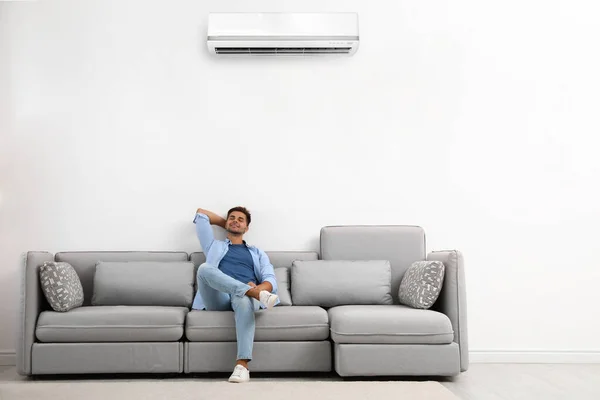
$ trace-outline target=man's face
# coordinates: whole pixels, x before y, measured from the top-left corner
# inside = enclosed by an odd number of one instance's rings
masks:
[[[234,234],[242,235],[247,232],[248,228],[246,217],[244,213],[237,211],[233,211],[228,217],[226,223],[226,230],[231,233]]]

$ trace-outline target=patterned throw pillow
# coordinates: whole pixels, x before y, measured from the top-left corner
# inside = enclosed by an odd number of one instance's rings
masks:
[[[445,267],[443,263],[439,261],[417,261],[412,264],[406,272],[401,282],[398,295],[400,303],[414,308],[427,309],[431,307],[437,299],[441,291],[444,279]]]
[[[82,285],[76,272],[72,266],[65,262],[44,262],[40,268],[40,282],[45,296],[52,309],[59,312],[65,312],[78,307],[82,306],[84,298]]]

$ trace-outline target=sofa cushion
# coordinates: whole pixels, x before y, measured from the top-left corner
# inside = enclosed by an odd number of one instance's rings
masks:
[[[309,341],[326,340],[329,336],[329,328],[327,312],[319,307],[309,307],[293,306],[291,307],[275,307],[270,310],[262,310],[255,313],[256,328],[255,333],[255,341]],[[185,332],[188,341],[207,342],[235,342],[236,338],[234,311],[192,311],[187,315]]]
[[[84,306],[90,305],[94,290],[93,285],[96,266],[99,261],[117,261],[121,262],[128,261],[159,261],[163,262],[178,261],[188,261],[188,254],[184,252],[135,251],[100,251],[96,252],[84,251],[75,251],[71,252],[60,252],[55,254],[55,261],[64,262],[68,262],[76,271],[81,281],[84,294]]]
[[[372,225],[350,226],[329,226],[321,228],[320,239],[320,252],[322,260],[365,260],[380,259],[389,260],[391,265],[391,285],[394,304],[399,304],[398,297],[398,289],[405,272],[414,261],[425,260],[426,252],[424,228],[416,226],[394,225]]]
[[[273,269],[275,273],[278,289],[278,294],[280,302],[279,302],[278,306],[292,306],[292,300],[290,292],[290,286],[289,277],[290,273],[289,268],[281,267]]]
[[[402,305],[389,305],[385,306],[345,306],[335,307],[328,310],[331,329],[331,337],[335,343],[388,344],[447,344],[453,342],[453,331],[449,318],[445,315],[436,311],[416,309]]]
[[[332,307],[342,305],[375,305],[392,304],[391,287],[391,269],[389,261],[383,260],[357,261],[319,261],[294,261],[291,272],[292,299],[295,305]]]
[[[401,282],[398,295],[400,303],[414,308],[429,309],[435,302],[438,298],[444,281],[444,264],[440,261],[417,261],[411,265],[405,274]]]
[[[61,312],[65,312],[83,305],[84,296],[81,282],[74,268],[69,264],[65,262],[57,262],[47,261],[40,266],[39,273],[40,282],[42,290],[48,302],[54,311]]]
[[[88,306],[74,309],[65,313],[45,311],[40,314],[37,324],[36,333],[37,339],[42,342],[156,342],[177,341],[182,338],[185,319],[188,309],[183,307],[131,306]]]
[[[94,281],[94,292],[91,304],[98,306],[117,305],[144,306],[174,306],[191,307],[194,295],[194,267],[192,262],[179,262],[175,261],[169,262],[145,261],[113,262],[101,262],[97,263]]]

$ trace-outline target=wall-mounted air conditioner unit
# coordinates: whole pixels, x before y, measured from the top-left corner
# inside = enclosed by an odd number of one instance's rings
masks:
[[[207,45],[210,52],[219,55],[275,55],[279,56],[300,55],[352,55],[357,51],[359,43],[358,22],[358,15],[354,13],[209,13]]]

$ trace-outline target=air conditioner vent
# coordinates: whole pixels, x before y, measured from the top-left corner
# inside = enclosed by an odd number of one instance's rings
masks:
[[[353,49],[350,47],[335,47],[331,48],[323,47],[312,47],[290,48],[285,48],[251,47],[215,47],[216,54],[244,54],[267,55],[298,55],[321,54],[347,54]]]

